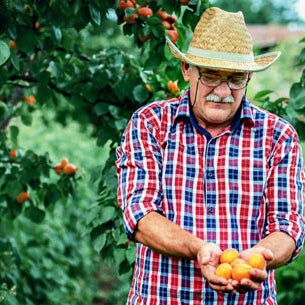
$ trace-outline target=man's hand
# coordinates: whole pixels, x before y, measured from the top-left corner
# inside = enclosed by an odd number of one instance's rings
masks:
[[[218,291],[227,292],[233,292],[234,288],[232,284],[232,280],[228,280],[222,277],[217,276],[215,273],[219,263],[220,256],[222,252],[220,248],[216,244],[210,243],[205,243],[199,250],[197,254],[197,260],[200,266],[202,275],[208,282],[211,288]]]
[[[235,290],[241,293],[246,293],[244,292],[250,291],[257,290],[262,282],[267,278],[267,272],[266,270],[267,264],[266,264],[263,269],[257,269],[253,268],[250,272],[250,279],[243,279],[239,282],[234,280],[233,279],[232,284]],[[240,258],[246,260],[247,262],[252,253],[258,253],[262,254],[266,261],[267,262],[272,260],[273,259],[273,255],[272,251],[263,247],[255,247],[246,250],[240,253]]]

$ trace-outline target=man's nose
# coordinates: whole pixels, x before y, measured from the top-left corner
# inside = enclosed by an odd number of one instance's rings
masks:
[[[224,80],[219,86],[215,87],[214,92],[217,95],[222,98],[224,98],[230,95],[231,95],[231,90],[228,85],[226,81]]]

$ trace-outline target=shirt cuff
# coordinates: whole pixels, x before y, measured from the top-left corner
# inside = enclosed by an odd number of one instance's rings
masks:
[[[141,191],[139,194],[139,190],[136,194],[131,195],[129,199],[127,199],[128,203],[123,211],[123,216],[124,228],[127,235],[128,239],[135,240],[133,236],[136,229],[137,223],[146,215],[151,212],[155,211],[163,215],[163,211],[161,207],[161,194],[157,191],[147,191],[146,189],[144,199]]]

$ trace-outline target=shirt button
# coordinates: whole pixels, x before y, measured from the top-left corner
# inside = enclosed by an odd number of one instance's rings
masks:
[[[213,172],[209,172],[208,175],[209,178],[213,178],[214,177],[214,173]]]
[[[208,207],[208,214],[214,214],[215,209],[212,207]]]

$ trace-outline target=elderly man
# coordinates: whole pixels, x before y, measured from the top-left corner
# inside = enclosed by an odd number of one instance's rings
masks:
[[[286,121],[251,104],[244,95],[253,72],[264,70],[274,62],[280,54],[276,52],[254,57],[252,41],[245,24],[242,13],[229,13],[217,8],[210,8],[205,11],[197,25],[187,53],[182,53],[171,41],[167,41],[172,54],[181,61],[182,73],[185,81],[189,82],[189,89],[178,98],[154,102],[136,111],[132,117],[123,135],[121,145],[117,148],[118,200],[123,212],[125,230],[129,238],[136,242],[136,260],[132,285],[127,304],[162,304],[166,305],[183,304],[193,305],[206,304],[276,304],[276,294],[274,269],[288,263],[300,253],[304,238],[303,208],[305,183],[301,150],[295,130]],[[262,269],[252,268],[249,272],[249,276],[239,280],[216,275],[216,270],[220,263],[220,256],[228,247],[239,251],[239,257],[246,261],[252,253],[260,253],[267,262]]]

